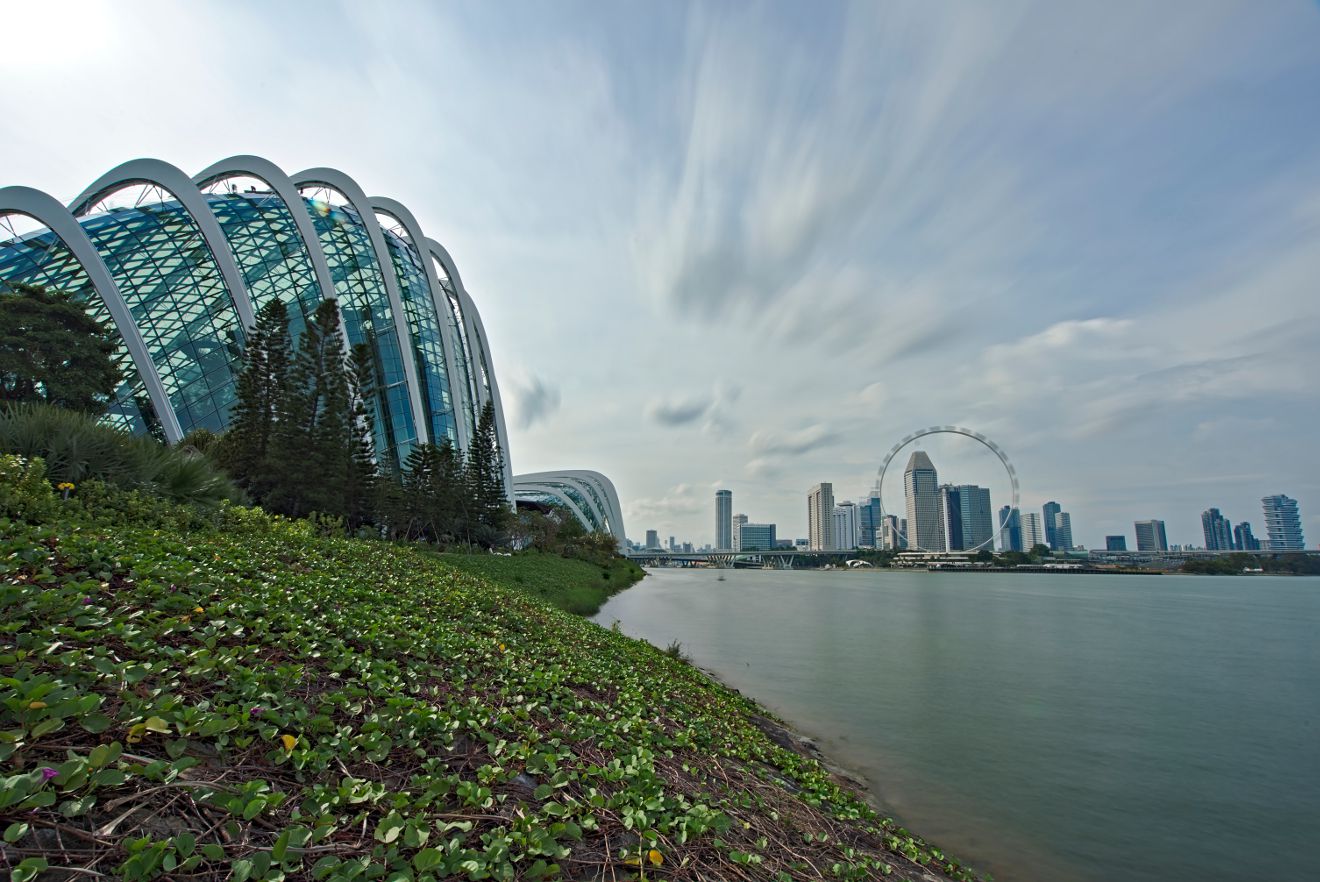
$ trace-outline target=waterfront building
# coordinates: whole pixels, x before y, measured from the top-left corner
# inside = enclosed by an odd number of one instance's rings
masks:
[[[647,550],[660,550],[661,547],[657,530],[649,529],[646,532],[646,539],[645,546]]]
[[[860,533],[860,522],[858,514],[858,507],[851,501],[844,500],[834,506],[833,515],[834,548],[838,550],[851,550],[858,547],[858,540]]]
[[[858,505],[859,523],[859,533],[858,546],[865,548],[880,548],[882,508],[879,489],[870,490],[868,499]]]
[[[715,550],[720,551],[728,551],[733,550],[732,525],[732,491],[725,489],[716,490],[715,499]]]
[[[915,451],[910,457],[904,472],[905,498],[908,527],[908,544],[910,549],[931,552],[942,552],[946,550],[944,518],[937,471],[925,451]]]
[[[1135,528],[1138,551],[1165,551],[1169,550],[1164,520],[1152,519],[1135,522]]]
[[[906,519],[901,519],[894,515],[884,515],[881,522],[880,547],[886,550],[900,551],[907,548],[906,529]]]
[[[1114,551],[1123,552],[1127,551],[1126,540],[1125,535],[1108,535],[1105,537],[1106,545],[1106,551]]]
[[[958,489],[952,485],[939,485],[939,499],[940,513],[944,529],[943,536],[943,550],[954,551],[963,550],[963,524],[960,498]]]
[[[738,528],[739,533],[738,540],[739,548],[743,551],[773,550],[778,544],[776,537],[776,525],[772,523],[760,523],[742,522]]]
[[[1041,515],[1034,512],[1021,513],[1021,522],[1023,550],[1029,552],[1038,545],[1046,544]]]
[[[1266,546],[1270,551],[1303,550],[1305,546],[1297,501],[1282,494],[1262,498],[1262,502],[1266,531]]]
[[[1056,550],[1071,551],[1074,545],[1072,531],[1070,513],[1060,511],[1055,513],[1055,539],[1057,546]]]
[[[1210,508],[1203,512],[1201,516],[1206,550],[1219,551],[1234,551],[1235,545],[1231,526],[1227,518],[1223,517],[1218,508]]]
[[[1042,508],[1042,522],[1045,534],[1045,543],[1052,550],[1058,550],[1058,541],[1056,531],[1056,514],[1062,511],[1060,504],[1055,501],[1048,501]]]
[[[481,318],[447,249],[424,233],[410,209],[391,198],[367,196],[358,183],[340,170],[316,167],[290,175],[260,156],[233,156],[192,175],[153,158],[130,160],[102,175],[67,206],[41,191],[22,186],[0,187],[0,222],[21,215],[40,226],[0,244],[0,283],[35,285],[67,293],[114,334],[114,360],[123,378],[101,417],[106,423],[174,445],[197,428],[223,433],[232,420],[243,350],[258,313],[273,300],[288,308],[291,335],[296,341],[322,300],[336,300],[346,344],[367,346],[374,368],[370,401],[372,453],[385,471],[397,472],[417,445],[449,443],[466,455],[475,436],[480,412],[491,405],[508,503],[568,511],[588,530],[604,530],[626,543],[620,507],[610,481],[594,471],[539,472],[524,493],[523,476],[513,475],[504,416],[489,344]],[[570,497],[578,493],[600,497],[588,511]]]
[[[1005,505],[1000,510],[996,525],[1000,530],[1000,550],[1005,552],[1010,551],[1020,552],[1024,550],[1020,514],[1018,509]]]
[[[1243,522],[1234,527],[1234,546],[1236,550],[1243,551],[1251,551],[1260,550],[1261,546],[1260,541],[1254,537],[1251,526],[1248,522]]]
[[[740,527],[748,522],[748,515],[741,513],[733,515],[731,527],[732,549],[736,551],[741,549],[740,540]]]
[[[808,494],[808,547],[812,550],[834,550],[833,522],[834,499],[831,482],[822,482],[812,487]]]
[[[962,540],[962,549],[967,550],[984,548],[993,552],[993,539],[995,532],[995,526],[989,489],[975,485],[959,485],[955,488],[958,495]],[[948,550],[953,550],[951,545]]]

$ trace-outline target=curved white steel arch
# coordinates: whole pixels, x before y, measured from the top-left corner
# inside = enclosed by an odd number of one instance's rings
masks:
[[[428,240],[423,235],[415,216],[401,203],[387,197],[370,197],[369,202],[373,209],[390,216],[403,226],[425,270],[433,307],[440,330],[444,357],[446,361],[446,378],[449,386],[450,402],[461,449],[467,448],[475,428],[467,425],[467,416],[460,405],[462,397],[456,394],[455,379],[459,374],[455,357],[458,341],[452,341],[448,321],[448,304],[428,251]]]
[[[481,399],[478,403],[483,409],[487,399],[493,403],[498,443],[502,451],[505,464],[505,484],[510,504],[514,503],[513,487],[514,477],[512,472],[506,423],[490,350],[479,311],[466,291],[456,266],[446,249],[433,239],[427,239],[427,246],[434,258],[440,262],[449,278],[459,299],[462,316],[470,342],[475,340],[480,352],[472,353],[473,359],[482,359],[481,369],[489,386],[489,400],[486,390],[481,383],[477,383],[477,392]]]
[[[323,299],[336,299],[333,281],[324,252],[301,195],[288,175],[271,161],[253,155],[236,155],[212,164],[194,177],[193,181],[199,189],[222,179],[237,176],[248,176],[261,180],[282,200],[292,217],[306,250]]]
[[[128,307],[96,248],[70,211],[54,197],[36,189],[19,186],[0,188],[0,216],[15,214],[27,216],[44,225],[61,240],[79,262],[92,285],[105,304],[143,382],[168,442],[175,443],[182,439],[183,432],[144,341]]]
[[[349,175],[335,169],[319,167],[304,170],[290,176],[296,187],[301,188],[321,185],[340,192],[354,209],[367,231],[384,282],[397,336],[417,439],[420,444],[430,441],[429,425],[422,402],[420,381],[415,360],[412,356],[414,350],[409,327],[392,261],[383,233],[364,191]]]
[[[69,211],[76,217],[84,214],[103,197],[127,186],[140,183],[158,186],[175,197],[192,218],[212,254],[226,286],[245,334],[254,326],[255,316],[242,275],[232,254],[229,244],[202,193],[185,173],[171,164],[155,159],[136,159],[123,163],[101,176],[69,204]]]
[[[549,495],[553,497],[568,510],[579,523],[588,530],[594,529],[591,520],[569,496],[559,487],[541,484],[520,485],[519,489],[526,492]]]
[[[514,477],[514,486],[517,491],[551,492],[558,497],[565,495],[553,484],[565,484],[573,486],[589,500],[602,500],[604,508],[596,508],[600,520],[608,523],[611,533],[620,544],[627,540],[619,498],[611,481],[604,474],[590,470],[565,470],[563,471],[530,473]],[[582,521],[584,525],[590,527],[589,521]],[[589,483],[592,489],[584,488]]]

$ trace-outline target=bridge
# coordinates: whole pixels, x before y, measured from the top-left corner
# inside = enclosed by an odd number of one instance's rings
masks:
[[[751,567],[782,569],[792,569],[799,564],[812,567],[828,564],[840,565],[849,563],[857,554],[856,550],[838,551],[806,551],[782,549],[761,551],[727,551],[686,553],[657,550],[645,550],[630,552],[626,556],[642,566],[663,567],[712,567],[716,568]]]

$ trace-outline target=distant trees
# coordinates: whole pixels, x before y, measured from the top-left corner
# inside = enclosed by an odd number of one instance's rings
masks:
[[[294,355],[286,306],[274,300],[260,310],[248,343],[237,389],[238,399],[229,431],[214,447],[216,457],[254,499],[271,512],[300,518],[315,513],[342,518],[349,531],[373,525],[392,538],[465,543],[491,547],[505,541],[510,520],[493,407],[486,404],[465,459],[446,437],[440,444],[415,444],[400,473],[383,473],[375,450],[372,401],[376,398],[376,371],[369,347],[361,343],[346,353],[337,303],[323,300],[302,333]]]
[[[0,401],[48,404],[85,413],[102,412],[122,377],[113,359],[117,346],[115,334],[87,313],[85,307],[67,294],[23,283],[0,283]]]

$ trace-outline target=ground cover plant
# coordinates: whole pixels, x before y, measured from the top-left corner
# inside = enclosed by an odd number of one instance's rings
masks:
[[[606,565],[537,551],[529,551],[509,555],[447,553],[438,555],[441,561],[464,572],[481,577],[538,598],[568,612],[589,616],[595,614],[609,597],[643,578],[645,572],[632,561],[617,555],[607,560]]]
[[[0,846],[14,880],[87,878],[217,880],[628,879],[973,878],[969,871],[864,806],[815,760],[797,751],[756,706],[657,649],[446,564],[421,548],[318,535],[317,526],[224,505],[202,510],[89,484],[60,499],[38,462],[0,456]]]

